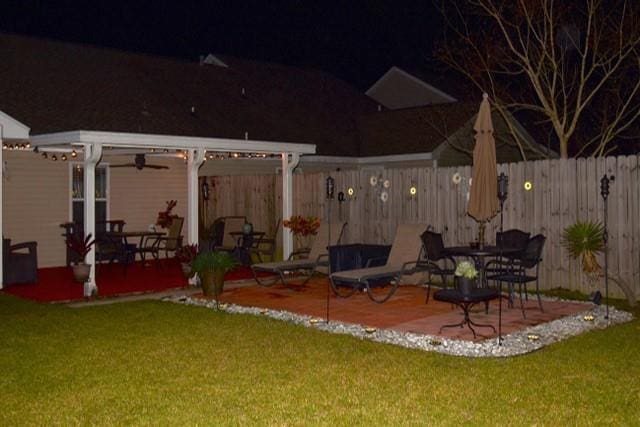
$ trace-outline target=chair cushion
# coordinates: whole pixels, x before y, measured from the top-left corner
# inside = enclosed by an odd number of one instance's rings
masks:
[[[391,278],[399,274],[402,270],[402,266],[390,266],[386,265],[384,266],[374,267],[351,270],[333,273],[331,276],[334,280],[348,281],[355,282],[359,282],[371,279],[382,278]]]
[[[317,266],[316,260],[306,259],[301,259],[297,260],[292,260],[286,261],[254,264],[251,269],[261,271],[275,272],[282,271],[291,270],[308,269],[312,269]]]

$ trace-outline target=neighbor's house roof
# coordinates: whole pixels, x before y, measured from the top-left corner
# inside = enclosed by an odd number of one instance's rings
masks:
[[[371,156],[387,154],[433,152],[447,137],[455,132],[477,114],[478,106],[468,103],[447,103],[436,105],[371,113],[360,117],[359,127],[363,140],[367,141],[366,154]]]
[[[473,147],[475,142],[473,127],[478,111],[479,104],[470,102],[456,102],[372,113],[360,118],[359,127],[363,140],[367,142],[367,147],[362,149],[366,156],[371,156],[430,152],[440,166],[449,166],[463,164],[471,164]],[[520,150],[510,134],[504,121],[498,112],[494,110],[492,116],[494,123],[498,162],[511,162],[520,160]],[[544,158],[540,151],[545,151],[545,147],[537,146],[538,152],[532,150],[525,143],[524,150],[528,160]],[[533,139],[524,129],[520,128],[523,137],[530,145],[536,145]],[[548,153],[553,157],[555,153]]]
[[[269,141],[302,142],[316,144],[318,153],[342,156],[357,156],[360,151],[355,118],[360,114],[375,111],[376,104],[348,84],[324,72],[240,59],[225,56],[221,58],[228,67],[188,62],[174,59],[0,33],[0,50],[4,56],[0,68],[0,109],[30,127],[32,135],[84,129],[98,131],[260,140]]]

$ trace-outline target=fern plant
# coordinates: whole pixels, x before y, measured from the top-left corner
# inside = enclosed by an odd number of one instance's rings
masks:
[[[595,256],[604,251],[604,228],[601,223],[588,221],[584,222],[580,221],[564,229],[561,241],[562,246],[567,250],[572,258],[576,259],[580,258],[582,262],[582,267],[584,272],[589,274],[598,275],[603,271]]]

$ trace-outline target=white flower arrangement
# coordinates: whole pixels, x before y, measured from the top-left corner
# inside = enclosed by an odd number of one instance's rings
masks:
[[[386,191],[382,191],[380,195],[380,198],[382,202],[386,203],[388,200],[389,196],[387,192]]]
[[[459,277],[463,277],[469,279],[474,279],[478,276],[478,272],[473,263],[469,261],[461,261],[457,266],[454,274]]]

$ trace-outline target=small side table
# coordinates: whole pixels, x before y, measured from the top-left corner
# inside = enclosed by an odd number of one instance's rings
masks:
[[[500,299],[501,294],[498,289],[484,288],[474,288],[468,293],[464,293],[456,289],[447,288],[439,290],[435,292],[433,298],[438,301],[452,303],[458,305],[463,311],[464,316],[462,321],[458,323],[444,325],[440,328],[440,332],[445,328],[458,327],[462,327],[466,324],[471,331],[476,339],[476,333],[472,326],[481,327],[489,327],[496,333],[495,327],[490,324],[482,324],[474,322],[470,317],[469,312],[473,305],[484,302],[487,303],[491,300],[496,299]],[[499,326],[501,322],[501,311],[500,309],[499,320]]]

